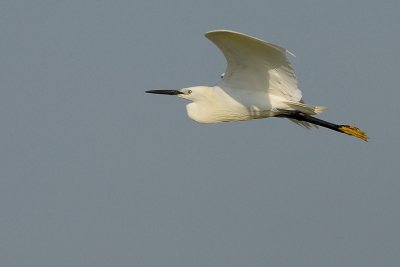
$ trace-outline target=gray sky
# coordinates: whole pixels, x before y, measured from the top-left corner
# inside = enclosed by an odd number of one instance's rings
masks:
[[[196,1],[103,1],[19,1],[3,0],[0,5],[0,266],[9,266],[323,266],[400,266],[400,257],[399,104],[400,92],[398,83],[400,55],[399,1],[347,1],[294,0],[264,1]],[[240,31],[286,47],[297,56],[293,62],[305,100],[311,104],[328,106],[328,111],[319,118],[338,123],[354,123],[370,135],[369,143],[324,129],[307,131],[283,119],[272,119],[214,125],[199,125],[186,116],[185,102],[180,99],[144,94],[149,89],[176,89],[193,85],[213,85],[225,68],[225,61],[221,53],[202,35],[207,31],[220,28]]]

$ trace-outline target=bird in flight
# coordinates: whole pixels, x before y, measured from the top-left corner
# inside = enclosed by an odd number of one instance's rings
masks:
[[[223,53],[227,62],[227,67],[219,82],[214,86],[198,86],[185,88],[178,90],[150,90],[145,93],[172,95],[191,101],[186,107],[188,116],[195,121],[201,123],[214,123],[249,120],[273,117],[286,118],[307,128],[320,126],[368,141],[368,137],[363,131],[352,125],[339,125],[319,119],[313,116],[324,111],[326,107],[305,104],[302,98],[302,93],[297,87],[297,80],[292,66],[287,57],[289,51],[281,47],[241,33],[225,30],[208,31],[205,36],[215,44]]]

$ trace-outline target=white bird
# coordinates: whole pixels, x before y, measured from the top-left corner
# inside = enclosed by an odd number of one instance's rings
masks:
[[[324,127],[368,141],[368,136],[356,127],[351,125],[337,125],[311,116],[325,111],[324,107],[305,104],[302,100],[302,93],[297,87],[297,80],[293,69],[287,57],[288,50],[278,46],[241,33],[225,30],[209,31],[205,36],[215,44],[223,53],[227,62],[227,68],[220,81],[214,86],[198,86],[185,88],[178,90],[150,90],[145,93],[173,95],[192,101],[186,106],[188,115],[193,120],[200,123],[215,123],[235,121],[241,121],[272,117],[288,118],[294,122],[308,128],[312,125]]]

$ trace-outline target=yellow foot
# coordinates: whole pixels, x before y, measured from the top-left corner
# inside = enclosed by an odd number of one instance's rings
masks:
[[[362,131],[356,127],[352,125],[342,125],[337,129],[340,131],[348,135],[353,136],[354,136],[361,139],[367,142],[369,137]]]

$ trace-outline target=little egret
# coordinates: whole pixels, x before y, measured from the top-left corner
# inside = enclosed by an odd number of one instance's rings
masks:
[[[221,80],[214,86],[198,86],[174,90],[150,90],[145,93],[173,95],[192,101],[186,106],[188,115],[193,120],[200,123],[213,123],[248,120],[272,117],[287,118],[294,122],[307,128],[312,125],[325,127],[367,141],[368,137],[364,132],[352,125],[338,125],[311,116],[324,112],[325,107],[305,104],[302,98],[302,93],[297,87],[297,80],[292,66],[287,58],[288,50],[278,46],[241,33],[225,30],[209,31],[205,36],[215,44],[223,53],[227,62],[226,72],[221,75]]]

